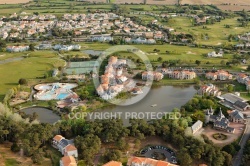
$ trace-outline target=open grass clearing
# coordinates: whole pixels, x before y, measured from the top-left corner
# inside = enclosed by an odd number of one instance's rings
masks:
[[[18,80],[21,78],[32,79],[36,79],[36,77],[43,77],[45,73],[46,73],[50,70],[56,67],[64,65],[64,61],[59,59],[53,58],[37,58],[33,57],[35,58],[26,58],[20,61],[18,61],[6,64],[0,65],[0,69],[1,73],[5,73],[0,75],[0,81],[1,79],[0,86],[0,98],[3,98],[3,96],[7,91],[9,89],[13,87],[18,85]]]

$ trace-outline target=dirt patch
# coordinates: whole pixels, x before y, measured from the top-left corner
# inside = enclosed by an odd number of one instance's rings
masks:
[[[196,55],[196,53],[189,51],[187,51],[187,54],[191,54]]]
[[[26,3],[32,0],[0,0],[0,4],[13,4]]]

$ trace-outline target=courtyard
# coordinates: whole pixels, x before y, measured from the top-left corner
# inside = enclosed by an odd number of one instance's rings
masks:
[[[222,147],[223,146],[231,143],[239,138],[244,131],[245,127],[245,125],[240,123],[232,123],[231,121],[230,126],[231,127],[235,128],[235,132],[233,133],[229,133],[221,130],[217,130],[212,128],[211,125],[206,126],[202,132],[203,133],[200,133],[205,135],[215,144]],[[227,137],[225,140],[216,140],[213,136],[214,134],[218,134],[216,133],[221,133]]]

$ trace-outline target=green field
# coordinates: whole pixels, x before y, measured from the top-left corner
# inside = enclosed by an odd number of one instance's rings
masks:
[[[2,74],[0,76],[0,81],[1,79],[0,86],[0,99],[2,99],[7,90],[13,87],[18,85],[18,80],[21,78],[31,79],[35,79],[37,77],[43,77],[45,73],[54,68],[60,66],[64,65],[64,63],[61,59],[55,58],[50,58],[38,57],[40,58],[34,57],[29,57],[31,58],[26,58],[20,61],[8,63],[6,64],[0,65],[0,70]]]
[[[168,25],[166,26],[172,27],[178,32],[189,33],[193,35],[196,39],[197,44],[198,43],[212,45],[220,45],[225,43],[228,42],[228,37],[230,34],[235,35],[242,34],[249,31],[249,27],[240,27],[240,23],[238,22],[237,21],[237,17],[223,20],[220,21],[222,22],[216,22],[215,24],[209,25],[203,25],[207,27],[206,29],[203,29],[203,26],[193,26],[192,23],[189,18],[183,17],[177,17],[172,19],[167,23],[163,23],[163,25]],[[207,34],[209,38],[209,40],[205,40],[201,38],[202,33],[203,35]],[[229,25],[232,27],[228,28],[225,28],[224,24],[225,25]],[[233,41],[232,44],[236,44]]]

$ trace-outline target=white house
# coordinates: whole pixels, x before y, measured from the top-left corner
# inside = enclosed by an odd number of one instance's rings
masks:
[[[217,53],[214,51],[211,52],[206,55],[209,57],[223,57],[223,51],[221,50]]]
[[[198,130],[202,128],[203,124],[203,122],[199,120],[198,121],[194,123],[191,127],[192,133],[195,134]]]
[[[93,35],[89,38],[91,38],[91,41],[93,41],[106,42],[113,41],[113,37],[109,34],[104,34],[100,35]]]

